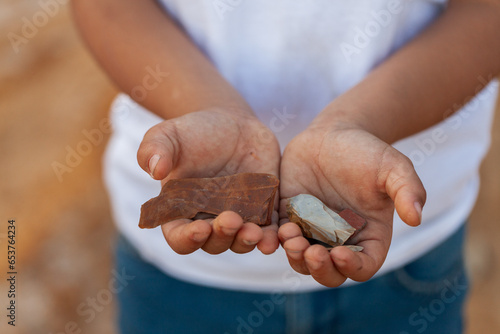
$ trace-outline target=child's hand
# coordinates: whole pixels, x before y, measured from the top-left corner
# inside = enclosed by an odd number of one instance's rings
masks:
[[[398,151],[369,133],[359,128],[340,129],[310,128],[298,136],[286,147],[281,164],[281,195],[280,214],[282,224],[289,221],[286,217],[285,199],[303,193],[314,195],[331,208],[337,211],[349,207],[367,219],[368,225],[353,239],[354,243],[364,247],[363,252],[354,252],[345,247],[335,247],[329,253],[325,247],[318,245],[311,246],[303,236],[299,227],[293,223],[283,224],[279,230],[279,237],[287,254],[291,266],[299,273],[312,275],[317,282],[330,287],[339,286],[348,278],[358,281],[365,281],[372,277],[384,262],[391,241],[394,204],[399,215],[408,225],[415,226],[419,224],[421,219],[421,208],[425,201],[425,190],[409,159]]]
[[[242,116],[238,113],[225,110],[210,110],[190,113],[180,117],[165,121],[153,127],[146,133],[138,151],[138,161],[141,167],[155,179],[162,180],[162,186],[170,179],[193,177],[211,177],[227,175],[243,172],[254,172],[269,173],[278,176],[280,159],[279,145],[272,132],[253,116]],[[262,228],[252,223],[245,223],[239,215],[233,212],[225,212],[212,220],[196,220],[182,219],[162,225],[162,230],[166,240],[173,250],[181,254],[191,253],[200,248],[211,254],[218,254],[230,249],[238,254],[252,251],[256,246],[265,254],[273,253],[279,245],[277,234],[277,211],[272,225]]]

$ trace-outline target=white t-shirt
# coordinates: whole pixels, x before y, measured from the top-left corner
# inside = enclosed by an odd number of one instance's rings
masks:
[[[310,122],[328,103],[363,79],[371,69],[412,38],[439,16],[446,1],[326,0],[309,1],[261,0],[162,0],[162,5],[217,67],[222,75],[237,89],[253,108],[259,118],[275,132],[282,148]],[[161,182],[152,180],[136,163],[136,153],[144,133],[162,119],[137,105],[127,95],[119,95],[112,108],[112,121],[114,129],[105,157],[105,181],[109,190],[114,218],[119,229],[138,250],[144,259],[174,277],[198,284],[223,288],[265,292],[279,291],[308,291],[323,288],[310,277],[295,273],[290,267],[282,248],[271,255],[263,255],[257,250],[240,256],[229,251],[219,255],[210,255],[202,251],[187,255],[178,255],[169,248],[159,228],[151,230],[140,230],[138,224],[141,204],[159,194]],[[491,120],[497,93],[497,83],[493,82],[460,111],[444,121],[416,135],[397,142],[394,146],[412,160],[427,190],[428,198],[423,213],[423,224],[417,228],[409,228],[395,215],[393,240],[388,256],[378,275],[399,267],[419,257],[455,232],[467,218],[474,204],[478,190],[478,167],[489,145]],[[477,77],[477,86],[483,87],[486,78]]]

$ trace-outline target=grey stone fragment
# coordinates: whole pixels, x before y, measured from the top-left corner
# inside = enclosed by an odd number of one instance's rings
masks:
[[[356,230],[334,211],[329,208],[322,202],[314,196],[306,194],[301,194],[292,198],[288,199],[287,208],[287,213],[290,221],[300,225],[305,237],[317,240],[333,247],[343,245]],[[361,246],[351,246],[347,246],[354,251],[359,251],[363,249]]]
[[[363,250],[364,248],[364,247],[356,245],[343,245],[355,252],[359,252]]]

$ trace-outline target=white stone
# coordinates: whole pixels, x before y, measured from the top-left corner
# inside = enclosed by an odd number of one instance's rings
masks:
[[[314,196],[306,194],[301,194],[288,200],[287,207],[287,211],[290,221],[297,223],[302,229],[306,237],[314,239],[330,245],[334,247],[345,244],[345,242],[356,230],[341,217],[329,208],[322,202]]]

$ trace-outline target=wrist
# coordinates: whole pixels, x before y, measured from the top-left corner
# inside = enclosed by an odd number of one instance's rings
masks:
[[[317,131],[326,131],[359,130],[367,132],[387,143],[392,143],[398,139],[392,137],[389,125],[384,119],[383,117],[376,118],[371,114],[369,113],[369,109],[365,110],[359,110],[359,108],[349,107],[345,106],[340,103],[332,102],[311,122],[309,129]]]
[[[333,131],[353,129],[367,130],[365,127],[364,123],[359,115],[355,115],[355,112],[340,108],[336,107],[332,107],[328,106],[319,114],[313,120],[308,127],[309,130],[322,131]]]

